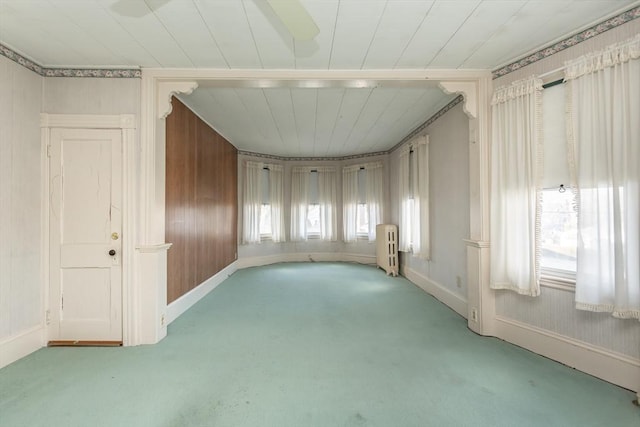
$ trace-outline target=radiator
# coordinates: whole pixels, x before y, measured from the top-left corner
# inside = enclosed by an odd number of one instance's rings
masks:
[[[377,266],[386,271],[387,275],[398,276],[398,237],[397,226],[392,224],[379,224],[376,226],[377,254]]]

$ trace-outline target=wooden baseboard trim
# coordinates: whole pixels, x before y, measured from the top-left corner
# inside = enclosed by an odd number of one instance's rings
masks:
[[[88,346],[97,347],[117,347],[122,346],[122,341],[99,341],[77,340],[54,340],[48,342],[47,346],[50,347],[63,346],[84,347]]]

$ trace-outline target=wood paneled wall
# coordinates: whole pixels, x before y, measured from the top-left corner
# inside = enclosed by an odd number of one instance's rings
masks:
[[[166,212],[165,227],[166,241],[173,244],[168,253],[167,304],[172,302],[226,267],[237,258],[237,149],[199,118],[177,99],[172,99],[173,110],[166,120]]]

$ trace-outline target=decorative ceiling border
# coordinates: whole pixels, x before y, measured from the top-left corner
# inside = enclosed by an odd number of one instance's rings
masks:
[[[404,144],[412,139],[423,131],[441,117],[457,105],[462,102],[464,98],[463,95],[459,95],[445,106],[437,112],[426,121],[412,131],[393,147],[387,152],[390,153],[394,151],[400,147]]]
[[[248,151],[238,150],[238,154],[255,157],[281,161],[341,161],[371,157],[389,154],[389,151],[382,151],[371,153],[366,153],[353,155],[333,157],[289,157],[258,153]]]
[[[57,68],[50,68],[44,67],[12,50],[4,45],[0,44],[0,54],[11,60],[43,77],[83,77],[106,78],[141,78],[142,73],[140,69],[113,69]]]
[[[492,74],[494,79],[501,77],[564,50],[621,25],[631,21],[640,17],[640,6],[638,6],[615,16],[554,44],[541,49],[521,59],[493,71]]]

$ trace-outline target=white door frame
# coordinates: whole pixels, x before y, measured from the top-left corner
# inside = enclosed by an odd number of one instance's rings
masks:
[[[43,310],[46,314],[44,321],[45,339],[46,343],[50,321],[49,290],[50,285],[49,276],[49,268],[50,250],[49,246],[50,218],[50,206],[49,189],[50,183],[49,154],[51,128],[95,129],[117,129],[122,131],[122,242],[122,319],[123,327],[122,334],[123,346],[136,345],[136,333],[138,322],[136,318],[135,305],[139,298],[135,291],[134,281],[135,203],[135,176],[132,176],[136,169],[135,147],[136,127],[135,115],[66,115],[41,113],[42,169],[42,184],[41,189],[42,211],[41,218],[42,240],[42,259],[41,272],[43,288],[42,293],[42,302]]]

